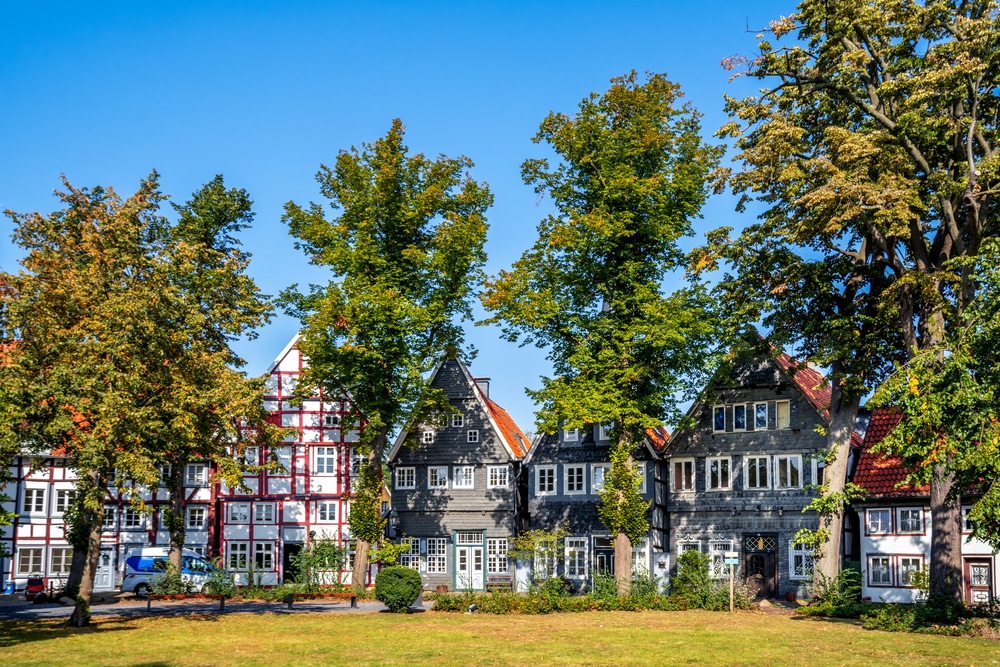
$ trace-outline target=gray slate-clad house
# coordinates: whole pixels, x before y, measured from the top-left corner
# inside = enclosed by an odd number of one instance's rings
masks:
[[[525,461],[528,473],[528,504],[532,529],[554,530],[564,525],[569,533],[564,539],[561,561],[533,566],[551,568],[550,574],[563,575],[577,591],[592,588],[594,573],[615,573],[613,536],[600,520],[597,511],[600,490],[610,466],[609,453],[609,427],[595,424],[581,429],[562,429],[556,433],[542,435],[534,444]],[[667,536],[664,523],[665,480],[660,477],[660,469],[655,463],[668,435],[665,429],[648,430],[646,443],[634,453],[636,465],[642,469],[642,495],[652,503],[649,517],[651,529],[647,539],[633,546],[632,571],[639,573],[651,573],[662,578],[666,575]]]
[[[411,547],[400,563],[420,571],[425,589],[446,585],[452,590],[483,590],[489,585],[513,586],[515,572],[507,553],[515,536],[527,526],[525,483],[522,462],[530,447],[528,439],[506,411],[489,398],[489,378],[474,378],[462,362],[453,358],[439,363],[431,374],[429,385],[444,392],[457,412],[448,416],[447,426],[413,425],[401,433],[388,456],[388,465],[392,469],[391,504],[399,519],[398,533]]]
[[[819,481],[827,440],[815,428],[828,426],[829,386],[819,371],[799,366],[785,354],[738,358],[718,374],[687,413],[698,425],[675,432],[664,449],[664,476],[670,480],[667,504],[672,558],[691,548],[710,555],[713,577],[729,577],[723,554],[734,550],[740,555],[736,575],[745,577],[759,598],[807,594],[813,567],[812,553],[792,541],[799,528],[818,528],[818,513],[801,511],[817,494],[811,486]]]

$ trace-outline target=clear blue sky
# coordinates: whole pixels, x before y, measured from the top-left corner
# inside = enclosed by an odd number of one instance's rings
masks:
[[[127,196],[152,169],[160,171],[162,189],[180,203],[217,173],[231,186],[246,188],[255,202],[256,224],[242,239],[253,256],[251,272],[265,293],[273,294],[293,283],[326,282],[326,275],[307,264],[280,221],[284,202],[323,202],[313,177],[321,163],[332,163],[337,151],[384,136],[395,116],[404,120],[411,152],[469,156],[476,164],[472,176],[489,183],[497,201],[489,214],[489,273],[508,267],[534,241],[537,222],[553,208],[519,181],[521,161],[543,153],[530,139],[549,110],[571,113],[587,93],[606,90],[609,79],[632,70],[665,72],[702,113],[706,137],[724,122],[722,94],[746,95],[754,82],[729,83],[721,59],[754,51],[754,30],[794,10],[794,1],[638,2],[280,2],[0,2],[0,7],[0,210],[51,212],[60,206],[52,194],[62,173],[76,186],[110,186]],[[492,396],[527,430],[533,430],[534,407],[522,389],[536,386],[548,367],[542,352],[501,341],[497,330],[469,325],[468,338],[479,351],[471,371],[492,377]],[[280,314],[257,340],[239,345],[250,373],[261,373],[297,330],[297,321]],[[705,209],[698,231],[745,224],[730,197],[715,197]],[[0,269],[16,272],[19,253],[10,241],[11,221],[0,219]]]

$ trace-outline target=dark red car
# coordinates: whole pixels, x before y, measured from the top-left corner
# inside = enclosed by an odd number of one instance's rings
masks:
[[[33,601],[39,594],[43,594],[45,591],[45,579],[40,577],[38,578],[28,578],[25,590],[25,597],[27,601]]]

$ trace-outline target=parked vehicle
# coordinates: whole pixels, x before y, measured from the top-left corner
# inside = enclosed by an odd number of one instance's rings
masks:
[[[28,578],[25,589],[25,599],[28,601],[33,601],[37,598],[45,595],[45,579],[40,577],[35,578]]]
[[[156,581],[165,574],[168,568],[169,549],[165,547],[145,547],[131,550],[126,557],[124,574],[121,588],[121,592],[133,592],[139,596],[149,595]],[[200,591],[215,568],[198,553],[184,548],[182,552],[181,578],[184,582],[189,582],[194,590]]]

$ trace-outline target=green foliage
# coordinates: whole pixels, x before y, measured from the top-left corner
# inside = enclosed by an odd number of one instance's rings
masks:
[[[216,562],[215,566],[209,575],[203,589],[205,593],[226,596],[227,598],[235,596],[237,590],[234,576],[229,572],[221,567],[221,562]]]
[[[389,608],[393,613],[406,613],[410,607],[420,595],[422,584],[419,572],[411,568],[398,566],[391,566],[380,569],[375,582],[375,597]]]
[[[828,577],[820,573],[816,573],[812,588],[813,598],[812,602],[814,606],[824,607],[830,610],[829,616],[845,617],[843,611],[856,605],[861,601],[862,583],[862,574],[859,568],[846,567],[835,577]]]
[[[509,549],[508,555],[512,558],[532,563],[531,573],[533,585],[548,579],[557,568],[558,563],[564,561],[565,553],[563,546],[565,537],[569,535],[568,526],[563,523],[552,529],[535,529],[526,531],[515,537]]]
[[[195,588],[192,582],[184,580],[180,570],[172,564],[168,563],[162,575],[154,578],[151,584],[151,593],[157,595],[173,595],[194,593]]]
[[[297,571],[297,582],[303,585],[307,591],[311,592],[319,589],[321,585],[339,584],[339,572],[344,568],[348,554],[348,548],[333,540],[325,539],[313,539],[308,545],[292,557],[292,565]]]
[[[671,577],[670,586],[671,594],[688,599],[692,607],[698,608],[704,606],[708,599],[712,586],[712,581],[710,577],[710,559],[708,555],[695,550],[686,550],[677,557],[675,574]]]
[[[379,543],[384,538],[385,522],[381,513],[381,492],[382,482],[379,469],[369,465],[361,465],[358,475],[352,479],[352,491],[354,495],[352,502],[349,523],[351,530],[351,535],[355,538],[373,544]]]

